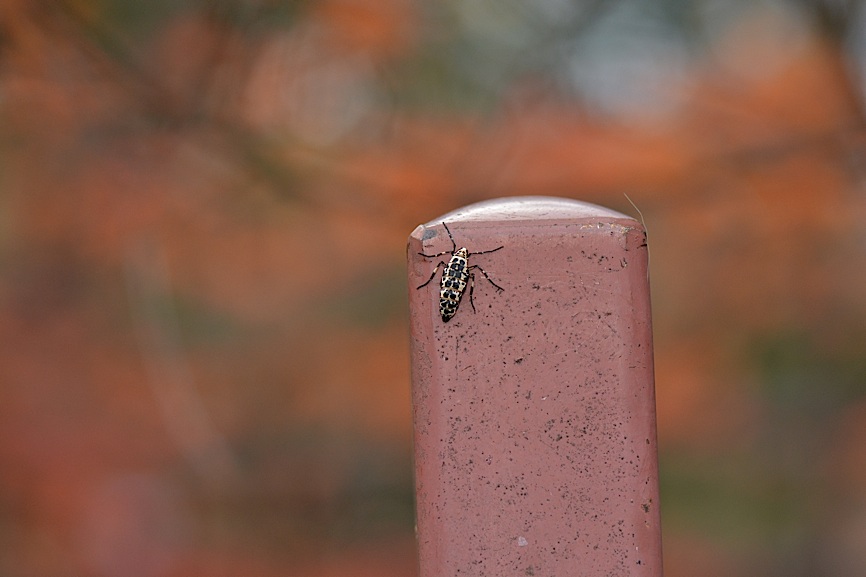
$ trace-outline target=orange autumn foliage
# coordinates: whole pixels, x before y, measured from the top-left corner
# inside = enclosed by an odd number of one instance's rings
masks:
[[[863,116],[838,48],[807,34],[758,72],[743,69],[762,46],[738,29],[716,43],[720,55],[694,59],[685,82],[670,91],[681,104],[660,120],[593,114],[580,101],[519,74],[486,110],[417,104],[400,92],[413,55],[445,33],[413,2],[333,0],[257,21],[254,11],[278,10],[267,1],[229,18],[215,9],[164,14],[127,36],[96,3],[68,2],[38,9],[27,2],[3,3],[0,63],[2,157],[0,315],[0,487],[4,540],[0,552],[3,574],[412,575],[411,428],[404,279],[405,239],[416,225],[469,202],[499,196],[538,194],[574,197],[633,213],[626,192],[646,216],[651,252],[661,456],[703,463],[735,453],[747,463],[766,462],[788,472],[773,441],[800,429],[810,442],[832,439],[833,453],[818,463],[804,447],[791,462],[816,466],[827,485],[789,473],[787,483],[839,489],[836,502],[809,502],[815,513],[790,534],[818,532],[836,513],[851,527],[863,520],[845,507],[862,497],[863,396],[833,386],[862,377],[854,355],[866,320],[863,175]],[[675,493],[666,553],[669,575],[699,575],[717,559],[715,575],[735,577],[794,558],[782,543],[772,559],[734,539],[677,525]],[[762,338],[808,334],[808,348],[852,372],[835,377],[808,366],[790,380],[815,379],[801,399],[786,389],[771,394],[758,358]],[[814,389],[839,405],[810,414]],[[840,548],[847,564],[862,562],[854,547]]]

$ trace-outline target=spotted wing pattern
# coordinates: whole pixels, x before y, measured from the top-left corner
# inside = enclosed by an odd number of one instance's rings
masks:
[[[469,272],[467,268],[467,256],[460,253],[465,251],[465,249],[460,249],[451,258],[443,271],[440,294],[440,312],[443,322],[447,322],[455,315],[461,299],[465,291],[469,278]]]

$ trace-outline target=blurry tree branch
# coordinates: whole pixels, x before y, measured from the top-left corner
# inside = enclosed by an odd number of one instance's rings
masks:
[[[204,402],[195,385],[193,371],[180,340],[180,322],[171,301],[171,290],[167,259],[159,242],[151,239],[143,239],[135,246],[130,246],[125,261],[125,277],[133,323],[152,392],[159,407],[165,428],[180,452],[206,485],[217,491],[230,490],[239,480],[239,468],[231,448],[214,423]]]
[[[866,108],[864,108],[863,80],[850,55],[851,46],[850,41],[855,26],[862,26],[862,18],[863,0],[791,0],[796,4],[800,5],[820,38],[830,46],[834,54],[838,55],[834,73],[841,80],[840,85],[853,112],[858,117],[861,127],[866,127]]]
[[[121,90],[154,130],[173,130],[231,160],[235,166],[253,180],[263,182],[282,198],[303,204],[341,206],[387,218],[389,204],[382,200],[404,192],[399,185],[376,179],[375,174],[361,172],[346,163],[335,148],[312,146],[284,133],[278,142],[226,112],[225,104],[233,102],[249,77],[251,67],[262,46],[263,8],[229,1],[201,5],[201,14],[213,32],[207,39],[206,52],[182,86],[168,83],[153,66],[147,66],[124,34],[97,12],[71,0],[41,2],[32,9],[32,17],[45,30],[70,42]],[[699,173],[768,161],[805,148],[842,142],[864,128],[866,118],[860,86],[850,63],[846,41],[853,25],[852,15],[862,6],[860,1],[790,0],[799,5],[836,56],[833,74],[844,92],[854,121],[827,134],[782,134],[783,141],[772,141],[731,151],[709,161]],[[554,60],[563,58],[562,47],[576,40],[620,3],[616,0],[592,0],[583,4],[560,22],[546,22],[522,4],[507,2],[503,9],[516,11],[516,17],[523,17],[540,39],[539,44],[507,64],[515,76],[539,66],[541,74]],[[469,201],[508,177],[500,175],[497,167],[510,158],[513,145],[505,144],[494,158],[478,159],[487,152],[485,132],[475,129],[462,145],[467,153],[456,157],[452,171],[458,175],[458,195]],[[438,44],[420,44],[419,53],[405,56],[404,61],[428,57],[452,59],[452,66],[465,55],[440,50]],[[351,186],[332,187],[328,197],[306,193],[305,181],[324,176]],[[393,90],[407,78],[395,76],[393,68],[379,63],[376,67],[380,88]],[[296,2],[290,18],[279,25],[290,26],[303,17],[304,2]],[[666,5],[667,11],[689,11],[688,2]],[[491,105],[500,108],[502,95],[495,90],[490,94]],[[385,114],[393,114],[399,107],[399,99],[393,98]],[[225,58],[231,50],[243,50],[242,58]],[[380,191],[393,186],[385,195],[362,194],[366,191]],[[490,165],[489,174],[470,167]],[[505,184],[498,187],[513,193],[521,193]],[[474,89],[489,90],[478,81]]]

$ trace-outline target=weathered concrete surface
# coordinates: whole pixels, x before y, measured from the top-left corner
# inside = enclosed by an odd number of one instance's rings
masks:
[[[421,577],[490,576],[587,577],[662,576],[658,496],[655,414],[646,238],[642,225],[633,219],[595,205],[545,197],[523,197],[478,203],[419,226],[410,236],[408,250],[415,440],[417,524]],[[500,293],[476,271],[473,313],[466,293],[454,318],[446,324],[439,315],[439,278],[418,291],[439,260],[418,256],[452,249],[441,221],[447,222],[459,247],[481,252],[504,244],[503,250],[469,258],[469,264],[479,264],[504,291]]]

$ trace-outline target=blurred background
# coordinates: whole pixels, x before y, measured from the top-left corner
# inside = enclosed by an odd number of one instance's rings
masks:
[[[856,0],[442,0],[219,0],[7,0],[0,4],[0,576],[416,576],[414,557],[405,242],[413,227],[470,202],[508,195],[554,195],[595,202],[637,217],[626,192],[645,217],[651,250],[665,563],[667,577],[825,577],[866,575],[866,7]]]

